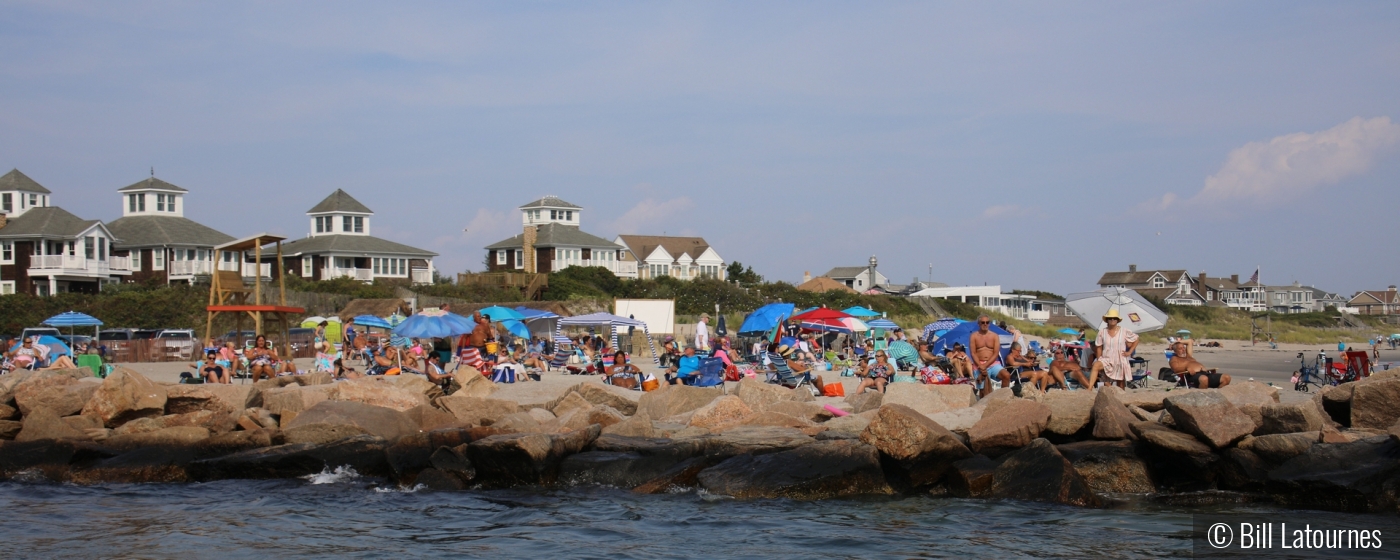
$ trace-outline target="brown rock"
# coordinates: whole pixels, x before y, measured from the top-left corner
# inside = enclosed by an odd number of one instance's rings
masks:
[[[900,404],[884,404],[878,411],[875,417],[861,434],[860,439],[898,462],[908,474],[913,485],[920,486],[937,482],[952,463],[970,457],[972,454],[957,436],[927,417],[911,408]]]
[[[450,413],[429,405],[421,405],[405,411],[409,418],[417,424],[420,430],[428,431],[455,426],[460,423],[455,416]]]
[[[50,375],[33,378],[17,386],[14,392],[15,401],[21,414],[27,414],[35,408],[45,408],[57,415],[62,416],[78,414],[100,384],[93,382],[84,382],[74,377],[66,375]]]
[[[963,407],[933,415],[929,418],[951,431],[965,436],[970,429],[984,416],[984,409],[979,407]]]
[[[589,418],[592,412],[591,408],[589,409],[582,409],[570,410],[566,412],[551,423],[544,426],[544,431],[554,433],[566,433],[585,428],[589,426]]]
[[[176,384],[167,386],[166,414],[180,414],[204,410],[210,410],[216,412],[230,413],[248,408],[252,386],[239,384]]]
[[[780,413],[799,418],[813,422],[824,422],[832,418],[833,414],[821,405],[813,402],[783,401],[768,406],[766,410]]]
[[[845,401],[850,404],[852,413],[857,414],[878,409],[883,404],[883,394],[876,391],[868,391],[863,393],[854,393],[846,397]]]
[[[486,398],[498,389],[496,385],[472,367],[463,365],[455,371],[454,377],[461,388],[454,392],[452,396],[480,397]]]
[[[1058,451],[1069,461],[1094,492],[1105,493],[1152,493],[1156,490],[1144,460],[1137,455],[1134,442],[1121,441],[1084,441],[1056,446]]]
[[[592,409],[594,405],[576,392],[570,391],[554,403],[549,409],[556,417],[560,417],[569,412],[576,410],[588,411]]]
[[[1351,421],[1351,402],[1356,384],[1355,382],[1350,382],[1335,386],[1324,385],[1314,397],[1314,401],[1318,403],[1333,421],[1343,426],[1349,426]]]
[[[975,405],[977,401],[972,385],[962,384],[950,384],[948,385],[930,385],[931,390],[939,394],[940,398],[948,405],[950,409],[957,409]]]
[[[518,412],[507,415],[492,423],[491,427],[496,429],[503,433],[536,433],[551,432],[555,430],[552,427],[548,429],[532,415],[526,412]],[[552,420],[549,424],[552,426],[558,422]]]
[[[208,430],[200,427],[188,426],[167,428],[151,432],[114,435],[102,442],[103,446],[121,450],[126,450],[141,447],[167,446],[171,447],[190,446],[208,438],[210,434]]]
[[[744,378],[737,385],[732,394],[743,401],[745,405],[755,412],[765,410],[769,407],[781,402],[797,402],[801,400],[812,401],[811,393],[804,389],[800,392],[777,385],[763,382],[757,379],[749,378]],[[806,395],[807,399],[801,399],[802,395]]]
[[[1095,392],[1083,390],[1075,391],[1049,391],[1041,402],[1051,409],[1051,415],[1046,430],[1052,433],[1063,436],[1073,436],[1089,424],[1095,404]]]
[[[515,413],[519,410],[519,405],[514,401],[465,396],[457,394],[437,399],[437,405],[455,416],[457,420],[468,425],[479,426],[486,426],[507,415]]]
[[[1253,432],[1256,426],[1253,420],[1238,410],[1223,394],[1206,390],[1194,390],[1169,397],[1166,402],[1167,408],[1176,426],[1183,431],[1196,436],[1217,449],[1227,447]]]
[[[639,392],[633,391],[610,385],[605,385],[597,383],[582,383],[572,390],[576,392],[586,400],[595,405],[611,407],[626,416],[630,416],[636,413],[638,404]]]
[[[1048,423],[1051,411],[1046,405],[1022,399],[1014,399],[986,414],[967,432],[973,452],[998,454],[1007,450],[1026,446],[1039,436]]]
[[[919,383],[892,383],[887,386],[883,397],[881,401],[882,405],[895,404],[903,405],[921,414],[928,416],[947,411],[953,408],[944,402],[939,393],[931,389],[932,386]]]
[[[734,395],[724,395],[715,399],[710,403],[694,411],[688,425],[699,428],[712,429],[727,425],[736,424],[755,412],[742,399]]]
[[[202,456],[214,456],[273,445],[274,435],[280,436],[277,431],[264,429],[257,429],[248,431],[236,431],[211,436],[196,445]]]
[[[325,444],[356,436],[368,434],[366,430],[354,425],[346,424],[310,423],[291,427],[281,432],[285,443],[304,443]]]
[[[19,421],[9,420],[0,420],[0,439],[7,440],[13,440],[20,433],[23,424]]]
[[[1262,419],[1261,427],[1255,433],[1259,435],[1282,434],[1300,432],[1315,432],[1320,431],[1328,424],[1323,412],[1313,400],[1293,403],[1264,405],[1260,410]]]
[[[239,414],[235,424],[244,430],[257,430],[267,428],[274,429],[278,428],[277,423],[265,409],[257,408],[248,408]],[[263,420],[264,416],[271,425],[265,425]]]
[[[637,405],[639,411],[645,410],[649,417],[656,419],[665,418],[692,411],[708,404],[717,397],[723,394],[720,388],[701,388],[679,385],[662,385],[660,389],[643,393]]]
[[[1253,453],[1265,461],[1276,465],[1305,452],[1315,443],[1319,442],[1320,432],[1296,432],[1288,433],[1271,434],[1247,438],[1238,444],[1239,448]]]
[[[1126,406],[1136,406],[1150,412],[1156,412],[1165,408],[1165,401],[1167,397],[1178,393],[1159,389],[1131,389],[1118,396],[1118,400]]]
[[[718,432],[726,431],[741,426],[760,426],[785,427],[806,430],[817,427],[815,423],[778,412],[768,411],[754,413],[740,420],[739,424],[729,424],[721,426],[712,430]],[[810,435],[826,430],[823,428],[809,433]]]
[[[588,413],[587,420],[588,424],[597,424],[605,428],[625,421],[628,417],[610,406],[600,404],[593,407]]]
[[[428,398],[425,393],[418,391],[414,388],[405,388],[399,385],[409,385],[409,376],[388,376],[392,377],[405,377],[405,380],[387,380],[382,376],[372,376],[333,384],[334,389],[329,396],[330,400],[356,402],[403,411],[428,403]],[[426,384],[426,380],[418,379]]]
[[[101,421],[95,417],[78,415],[63,417],[62,420],[72,428],[82,433],[87,434],[89,430],[98,430],[103,429]]]
[[[982,455],[976,455],[970,458],[954,462],[948,472],[946,480],[949,493],[956,497],[965,498],[982,498],[987,496],[990,492],[996,469],[998,463]]]
[[[4,404],[0,404],[0,420],[17,420],[20,415],[17,408]]]
[[[1351,427],[1386,430],[1400,420],[1400,378],[1390,378],[1377,381],[1368,381],[1356,383],[1351,400]]]
[[[733,457],[700,472],[697,477],[699,483],[709,492],[742,499],[765,498],[784,498],[805,500],[860,495],[888,495],[894,492],[885,480],[880,466],[878,450],[868,445],[851,441],[823,441],[789,450],[766,454],[744,454]]]
[[[83,415],[94,415],[101,419],[106,427],[114,428],[136,418],[159,416],[165,413],[166,390],[135,371],[119,367],[104,380],[82,410]]]
[[[48,410],[40,408],[32,410],[29,414],[25,415],[22,421],[22,428],[14,439],[18,441],[30,441],[50,439],[67,439],[84,440],[88,439],[87,434],[73,428],[61,418]]]
[[[301,386],[307,386],[331,384],[334,380],[329,372],[312,372],[311,373],[301,374],[292,376],[294,382]]]
[[[1074,467],[1048,440],[1037,438],[1022,449],[1010,453],[995,470],[988,496],[997,498],[1042,501],[1088,507],[1098,506],[1100,502],[1087,483]]]
[[[330,386],[324,385],[309,387],[294,384],[281,388],[263,391],[263,408],[278,416],[282,425],[290,423],[297,415],[318,403],[329,399]]]
[[[599,437],[602,427],[594,426],[565,434],[519,434],[497,435],[471,442],[467,449],[467,455],[475,469],[479,480],[488,485],[551,484],[558,478],[559,467],[565,457],[579,452]]]
[[[198,410],[194,412],[133,420],[113,430],[114,434],[142,433],[151,432],[173,427],[201,427],[212,433],[224,433],[233,430],[236,424],[236,419],[232,415],[208,410]],[[101,428],[101,423],[94,418],[91,423],[96,424],[85,429]]]
[[[1115,387],[1106,387],[1099,390],[1094,402],[1092,411],[1094,420],[1093,436],[1097,439],[1137,439],[1131,428],[1131,424],[1137,420],[1116,398],[1121,392]]]
[[[1245,381],[1234,381],[1229,385],[1216,390],[1224,396],[1238,408],[1247,405],[1263,406],[1279,402],[1279,389],[1256,381],[1243,380]]]
[[[846,416],[833,418],[821,424],[830,431],[844,432],[858,435],[865,430],[878,412],[878,409],[857,414],[853,414]]]
[[[1138,434],[1141,440],[1153,446],[1171,453],[1187,455],[1211,455],[1211,448],[1192,436],[1163,426],[1159,423],[1153,422],[1137,422],[1132,425],[1134,432]]]
[[[641,411],[622,422],[604,427],[601,433],[623,436],[649,438],[656,437],[656,431],[650,418],[644,411]]]
[[[319,423],[356,426],[368,433],[388,441],[392,441],[419,431],[417,425],[402,411],[350,401],[323,401],[298,415],[287,427],[285,431],[301,426]]]

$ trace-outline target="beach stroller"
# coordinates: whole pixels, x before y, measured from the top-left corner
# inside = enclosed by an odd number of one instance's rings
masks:
[[[695,387],[712,387],[717,386],[721,388],[723,392],[727,392],[724,383],[725,362],[720,358],[703,358],[699,368],[695,374],[681,378],[683,384]]]

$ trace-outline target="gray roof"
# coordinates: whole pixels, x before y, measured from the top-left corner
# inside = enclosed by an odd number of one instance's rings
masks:
[[[422,257],[434,257],[436,253],[367,235],[349,235],[334,234],[330,235],[319,235],[293,241],[283,244],[282,249],[285,256],[333,253],[370,254],[392,254]]]
[[[836,267],[821,276],[833,278],[854,278],[869,271],[869,267]]]
[[[307,212],[309,214],[336,212],[340,212],[372,214],[371,210],[341,189],[338,189]]]
[[[156,178],[152,176],[125,187],[118,189],[119,192],[123,192],[149,189],[182,192],[189,192],[185,189],[180,187]]]
[[[570,208],[581,209],[582,207],[562,200],[554,196],[547,196],[519,207],[520,209],[548,207],[561,208]]]
[[[536,247],[550,247],[561,246],[599,248],[620,249],[624,247],[605,239],[583,232],[577,226],[549,223],[538,226]],[[487,246],[486,249],[517,249],[523,247],[523,233]]]
[[[93,225],[101,222],[97,220],[84,220],[58,207],[38,207],[29,209],[21,216],[9,219],[6,225],[0,229],[0,237],[50,236],[55,237],[76,237],[89,229]]]
[[[121,218],[107,224],[108,230],[121,241],[115,245],[122,248],[169,246],[179,246],[214,247],[234,240],[233,237],[183,217],[165,216],[130,216]]]
[[[50,191],[16,169],[12,169],[10,172],[0,177],[0,191],[22,191],[46,194],[52,194]]]

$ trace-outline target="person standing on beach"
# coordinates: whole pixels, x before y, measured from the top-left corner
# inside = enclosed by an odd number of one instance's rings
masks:
[[[694,347],[698,350],[709,350],[710,346],[710,341],[708,325],[709,315],[702,313],[696,327],[695,343]]]
[[[486,346],[488,342],[494,339],[494,334],[491,328],[489,317],[484,316],[479,312],[475,312],[473,316],[475,324],[468,340],[470,345],[478,350],[481,356],[484,358],[490,355],[487,351]]]
[[[992,389],[991,382],[993,376],[999,377],[1004,368],[1000,362],[1000,356],[999,352],[1000,342],[998,335],[990,331],[991,320],[983,314],[977,318],[978,330],[970,334],[969,343],[975,376],[975,382],[982,384],[979,396],[984,397],[991,393]],[[1009,376],[1003,383],[1009,383]]]
[[[1099,331],[1094,344],[1098,355],[1097,363],[1110,383],[1116,383],[1121,388],[1126,388],[1126,382],[1131,376],[1131,367],[1129,361],[1138,343],[1138,336],[1130,330],[1121,327],[1121,318],[1117,309],[1113,307],[1102,317],[1108,327]]]

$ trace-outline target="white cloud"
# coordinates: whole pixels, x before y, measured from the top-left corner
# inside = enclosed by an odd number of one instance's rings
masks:
[[[687,196],[661,201],[649,197],[639,202],[611,223],[611,231],[621,234],[641,234],[658,235],[664,232],[668,234],[676,234],[695,224],[685,213],[695,206]]]
[[[1279,136],[1266,141],[1250,143],[1231,151],[1221,169],[1206,179],[1203,190],[1181,204],[1212,204],[1242,199],[1253,199],[1261,203],[1282,202],[1300,197],[1318,189],[1367,172],[1379,157],[1393,148],[1400,140],[1400,125],[1392,123],[1389,117],[1363,118],[1357,117],[1329,129],[1313,133],[1300,132]],[[1161,198],[1143,205],[1152,209],[1165,209],[1178,203],[1175,193],[1168,193]]]

